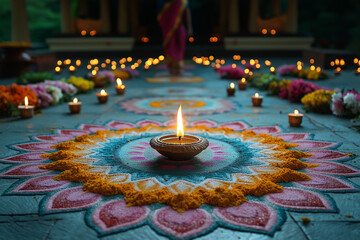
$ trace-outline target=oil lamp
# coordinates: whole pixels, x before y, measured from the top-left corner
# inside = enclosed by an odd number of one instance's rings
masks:
[[[247,82],[245,78],[242,78],[242,79],[238,81],[238,89],[241,90],[246,90],[247,86]]]
[[[300,127],[300,126],[302,122],[303,114],[299,113],[300,112],[296,109],[295,108],[294,113],[289,113],[288,115],[289,125],[292,127]]]
[[[188,160],[197,155],[207,148],[209,144],[208,140],[204,138],[197,136],[188,134],[184,134],[183,122],[181,108],[180,104],[177,115],[177,135],[173,134],[163,135],[155,137],[150,140],[150,146],[164,156],[171,160],[180,161],[184,160]]]
[[[28,98],[29,97],[25,96],[24,101],[24,105],[22,105],[18,106],[18,111],[19,109],[21,118],[32,118],[34,114],[34,108],[36,108],[32,105],[29,105]]]
[[[99,103],[102,104],[106,103],[108,100],[108,94],[104,91],[106,90],[102,89],[101,92],[96,94],[98,99]]]
[[[263,99],[264,98],[257,93],[254,94],[256,95],[251,96],[253,106],[258,107],[260,107],[262,103]]]
[[[235,84],[234,83],[230,83],[230,86],[231,87],[227,88],[227,92],[228,96],[234,96],[235,92]]]
[[[75,114],[80,112],[81,110],[82,103],[77,100],[79,99],[75,98],[74,98],[72,102],[68,102],[68,106],[71,113]]]
[[[122,84],[122,82],[120,78],[117,78],[117,82],[116,89],[118,95],[123,95],[125,92],[126,86]]]

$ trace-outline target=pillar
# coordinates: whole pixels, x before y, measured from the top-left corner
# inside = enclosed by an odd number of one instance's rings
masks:
[[[239,24],[239,13],[238,0],[230,0],[229,3],[228,19],[228,29],[230,34],[234,34],[238,33],[240,29]]]
[[[100,17],[102,25],[102,33],[106,34],[109,33],[110,33],[110,22],[109,5],[109,0],[101,0],[100,3]]]
[[[64,34],[70,34],[71,32],[71,13],[70,0],[62,0],[60,1],[61,17],[61,32]]]
[[[117,29],[118,33],[123,34],[127,34],[128,32],[128,1],[126,0],[118,0],[118,16],[117,21],[118,19],[117,25]]]
[[[296,0],[288,0],[287,15],[287,19],[288,19],[286,27],[287,33],[291,33],[296,34],[298,31],[298,1]]]
[[[250,33],[257,33],[258,31],[258,23],[257,23],[259,15],[259,0],[251,0],[250,3],[249,23],[248,28]]]
[[[281,13],[281,0],[272,0],[271,5],[271,13],[272,17],[279,16]]]
[[[26,8],[26,0],[11,0],[11,27],[12,41],[21,42],[29,42],[31,41],[30,37],[30,33],[28,20],[28,16]]]

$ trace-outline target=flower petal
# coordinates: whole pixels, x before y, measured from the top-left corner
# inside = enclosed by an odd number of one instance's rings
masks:
[[[328,162],[314,161],[310,163],[318,164],[317,165],[319,166],[312,168],[307,168],[306,170],[308,171],[322,173],[336,175],[342,175],[347,176],[360,175],[360,172],[354,168],[351,167],[346,165],[334,162]]]
[[[308,181],[301,181],[295,182],[295,184],[314,189],[318,190],[335,191],[353,191],[357,189],[347,182],[337,178],[329,176],[319,174],[315,174],[307,173],[308,176],[312,179]]]
[[[48,192],[60,189],[70,184],[70,182],[68,181],[57,181],[52,178],[56,176],[57,175],[47,175],[43,176],[32,178],[24,182],[19,185],[13,190],[12,189],[12,193],[31,193]]]
[[[290,209],[299,210],[319,210],[328,211],[333,210],[328,200],[323,196],[319,194],[314,192],[301,189],[293,188],[284,188],[282,193],[274,193],[266,195],[266,199],[272,203],[278,206]]]
[[[83,124],[78,127],[82,130],[89,131],[89,132],[93,132],[93,133],[99,130],[109,130],[109,128],[104,126],[98,125],[87,124]]]
[[[213,224],[213,220],[210,214],[206,211],[202,209],[192,209],[187,211],[183,213],[179,213],[170,207],[165,207],[155,211],[152,218],[152,223],[163,232],[167,233],[176,238],[187,238],[201,233],[209,228]]]
[[[311,160],[324,160],[328,161],[339,160],[345,159],[350,157],[344,153],[336,151],[330,150],[310,150],[312,151],[307,151],[307,153],[310,153],[314,155],[304,159]]]
[[[20,154],[2,159],[0,161],[7,162],[19,162],[23,163],[32,162],[42,161],[47,160],[43,158],[40,156],[46,152],[33,152],[35,153],[30,153]]]
[[[248,127],[248,125],[240,121],[236,121],[238,122],[233,122],[221,124],[220,127],[224,127],[229,128],[235,130],[240,130],[247,129]]]
[[[144,221],[148,216],[150,211],[149,208],[143,206],[127,207],[125,202],[122,198],[121,200],[113,200],[105,203],[101,205],[95,209],[92,215],[92,220],[97,227],[103,232],[107,232],[122,229],[134,225],[138,224]]]
[[[221,219],[226,222],[236,226],[244,227],[253,229],[258,230],[270,232],[273,228],[277,222],[278,218],[276,211],[272,208],[264,203],[252,201],[242,203],[239,207],[214,208],[214,213]]]
[[[275,137],[277,137],[281,138],[285,141],[289,141],[302,140],[307,139],[312,135],[309,133],[282,133],[284,134],[279,134],[273,136]]]
[[[65,135],[42,135],[38,136],[34,136],[33,138],[40,141],[51,142],[58,142],[69,141],[73,139],[71,136]]]
[[[146,120],[141,121],[137,122],[137,125],[140,127],[142,127],[150,125],[158,126],[162,126],[162,123],[160,122],[146,119]]]
[[[198,121],[195,121],[191,123],[189,123],[191,124],[189,125],[193,127],[202,125],[210,128],[213,128],[217,126],[217,123],[213,121],[209,120],[202,120]]]
[[[334,147],[338,145],[340,143],[328,142],[318,141],[306,140],[303,140],[299,141],[294,141],[294,143],[298,144],[297,149],[305,150],[310,149],[321,149]]]
[[[1,174],[0,175],[0,176],[11,177],[22,177],[35,176],[51,172],[50,170],[44,169],[39,169],[39,166],[45,165],[41,163],[36,163],[34,164],[28,164],[20,165],[10,169],[7,171]]]
[[[101,195],[95,193],[87,192],[83,191],[82,187],[74,187],[72,188],[68,188],[60,191],[51,196],[47,202],[45,207],[46,211],[72,210],[76,209],[80,209],[87,208],[95,204],[101,200]]]
[[[118,130],[126,128],[136,128],[136,125],[131,123],[119,121],[113,121],[109,122],[106,126],[109,126],[107,127]]]
[[[249,130],[253,131],[257,134],[262,133],[268,134],[272,134],[281,132],[281,128],[277,126],[267,126],[263,127],[254,127],[247,130]]]
[[[12,145],[12,147],[13,147],[20,150],[31,151],[48,151],[55,150],[50,147],[56,143],[40,142],[29,142],[31,143],[26,143],[22,144]]]
[[[60,129],[56,132],[58,132],[58,134],[67,135],[76,137],[77,136],[88,134],[91,132],[82,130],[70,129]]]

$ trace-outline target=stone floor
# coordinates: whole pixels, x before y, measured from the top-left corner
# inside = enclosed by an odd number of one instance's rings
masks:
[[[206,89],[209,96],[228,99],[225,89],[230,82],[221,79],[209,68],[198,66],[192,73],[205,79],[205,82],[182,84],[156,84],[147,83],[144,78],[154,76],[155,71],[141,71],[140,77],[126,81],[127,91],[125,96],[119,97],[111,86],[106,91],[111,95],[107,105],[98,105],[95,93],[77,95],[83,103],[82,113],[78,115],[70,115],[66,104],[44,109],[32,119],[22,120],[15,118],[0,119],[0,159],[16,153],[8,147],[9,145],[28,141],[30,136],[51,133],[51,129],[74,128],[82,123],[93,124],[103,124],[112,120],[135,122],[148,118],[162,122],[172,120],[170,116],[149,116],[142,114],[135,114],[118,110],[114,111],[116,104],[126,99],[146,96],[150,96],[146,89],[157,87],[185,87]],[[295,132],[310,132],[315,134],[318,139],[343,142],[338,151],[355,153],[360,157],[360,134],[350,127],[352,123],[347,119],[341,119],[331,115],[323,115],[311,113],[306,114],[301,128],[295,129],[288,126],[287,112],[292,112],[295,108],[302,109],[301,104],[294,104],[274,96],[265,96],[262,108],[255,108],[251,106],[250,96],[254,94],[257,90],[250,88],[242,93],[237,91],[235,97],[230,99],[242,107],[237,111],[220,114],[197,116],[184,116],[188,122],[204,119],[208,119],[220,122],[242,120],[254,126],[268,126],[278,124],[288,131]],[[339,213],[310,213],[286,212],[287,218],[280,231],[276,232],[273,237],[261,234],[237,231],[221,228],[197,239],[326,239],[360,239],[360,195],[358,191],[353,193],[333,193],[329,194],[336,202],[339,209]],[[99,237],[95,231],[86,225],[83,212],[53,214],[41,216],[38,213],[39,203],[44,195],[29,196],[0,196],[0,239],[95,239]],[[360,78],[355,76],[349,69],[337,78],[331,74],[331,79],[315,82],[319,85],[332,88],[353,88],[360,89]],[[137,229],[102,237],[102,239],[168,239],[159,235],[146,225]],[[12,184],[18,179],[0,179],[0,195]],[[299,59],[270,59],[275,66],[294,63]],[[346,163],[360,169],[359,158],[357,157]],[[311,218],[310,224],[304,225],[301,220],[301,216]],[[360,177],[350,178],[350,182],[360,185]],[[0,163],[0,170],[9,166],[8,164]],[[14,80],[9,79],[2,81],[7,84]],[[86,70],[76,73],[82,75]],[[344,215],[353,215],[350,219]]]

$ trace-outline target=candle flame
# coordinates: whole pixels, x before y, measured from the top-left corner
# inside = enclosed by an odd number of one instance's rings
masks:
[[[181,105],[180,105],[178,110],[177,117],[177,137],[184,137],[184,133],[183,124]]]
[[[294,111],[295,116],[296,115],[300,113],[299,112],[296,108]]]
[[[100,95],[104,96],[107,95],[107,94],[103,88],[100,93]]]
[[[230,88],[233,88],[231,89],[235,88],[235,84],[234,83],[230,83]]]
[[[120,86],[122,85],[122,80],[119,78],[117,78],[117,85]]]
[[[24,101],[25,107],[28,107],[28,98],[29,97],[25,96]]]
[[[270,71],[273,72],[275,71],[275,68],[274,67],[270,67]]]
[[[243,77],[241,80],[242,83],[245,83],[246,81],[245,77],[244,79]]]
[[[78,103],[78,99],[76,98],[74,98],[73,101],[73,103]]]
[[[255,95],[255,97],[259,97],[259,93],[255,93],[254,97]]]

